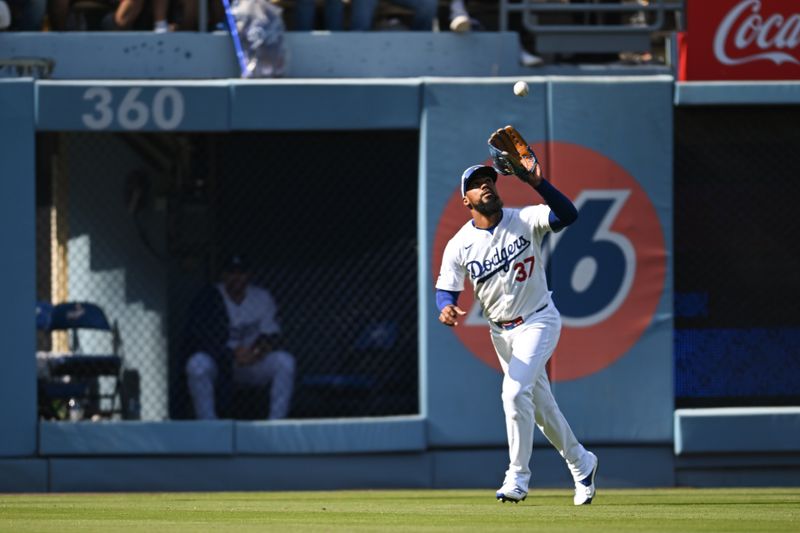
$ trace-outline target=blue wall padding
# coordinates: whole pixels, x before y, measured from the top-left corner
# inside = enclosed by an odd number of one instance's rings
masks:
[[[678,409],[674,413],[675,433],[674,451],[676,455],[695,453],[748,452],[800,452],[800,407],[771,407],[763,408]]]
[[[88,87],[107,88],[116,103],[141,86],[137,101],[150,102],[164,89],[174,88],[184,95],[187,114],[178,128],[239,129],[420,129],[421,228],[420,291],[432,293],[431,246],[442,211],[458,189],[458,177],[466,166],[487,160],[486,138],[492,130],[509,122],[519,126],[532,143],[552,141],[581,145],[614,161],[637,181],[653,204],[663,228],[665,245],[671,245],[671,78],[568,78],[528,77],[530,95],[519,99],[511,93],[514,78],[419,78],[407,80],[287,80],[215,82],[204,88],[202,83],[113,83],[37,82],[41,89],[40,126],[86,131],[86,117],[96,102],[84,98]],[[504,446],[506,441],[500,396],[501,374],[477,359],[449,331],[438,324],[434,305],[421,309],[421,348],[425,422],[398,422],[398,428],[384,427],[378,419],[333,430],[313,423],[301,430],[291,423],[235,425],[229,445],[225,429],[208,439],[196,438],[187,426],[122,424],[117,428],[82,423],[70,427],[42,424],[42,454],[122,454],[225,453],[229,450],[252,454],[293,452],[312,453],[339,453],[356,450],[412,450],[441,447]],[[669,443],[672,431],[671,312],[671,266],[667,257],[666,279],[652,323],[634,346],[611,365],[591,375],[555,385],[555,394],[575,430],[585,442]],[[23,293],[30,305],[31,344],[23,352],[33,354],[33,231],[20,247],[29,248],[31,285]],[[208,90],[199,100],[213,99],[205,117],[195,102],[195,91]],[[31,155],[24,181],[32,196],[32,132],[27,144]],[[32,441],[28,454],[35,454],[35,413],[25,436]],[[106,131],[117,130],[120,106],[111,106],[115,114]],[[35,393],[33,359],[29,360],[30,395]],[[33,230],[33,201],[28,216]],[[227,109],[231,117],[226,121],[219,118]],[[592,188],[592,175],[585,177]]]
[[[420,240],[422,271],[420,291],[432,294],[437,272],[431,272],[433,248],[439,222],[449,200],[458,192],[458,178],[465,167],[488,159],[486,140],[491,131],[506,124],[514,124],[532,144],[551,142],[578,145],[612,160],[638,183],[656,214],[666,250],[664,282],[656,288],[657,303],[643,333],[611,365],[579,378],[554,383],[554,394],[577,436],[585,442],[642,443],[670,443],[672,435],[672,284],[671,280],[672,200],[672,78],[655,76],[650,78],[526,78],[531,92],[523,100],[511,94],[512,81],[500,79],[464,80],[425,80],[421,137],[423,166],[425,232]],[[428,354],[425,371],[430,444],[434,446],[472,446],[503,445],[507,440],[500,396],[502,374],[480,361],[457,337],[453,330],[438,324],[436,307],[431,299],[421,311]],[[588,169],[580,178],[583,190],[607,187]],[[596,334],[598,347],[622,332],[610,327],[604,335]],[[554,184],[567,179],[554,170],[551,178]],[[537,194],[530,192],[530,203],[539,202]],[[465,209],[463,222],[470,218]]]
[[[46,459],[16,458],[14,459],[0,459],[0,492],[23,492],[27,493],[46,492],[48,489],[48,465]]]
[[[380,452],[425,450],[426,444],[425,421],[419,416],[367,419],[339,419],[304,421],[235,422],[230,420],[210,421],[116,422],[87,423],[45,422],[40,423],[40,454],[45,456],[64,455],[227,455],[235,453],[250,454],[303,454]]]
[[[419,127],[421,100],[421,79],[406,80],[371,79],[367,80],[269,80],[242,82],[236,80],[218,81],[118,82],[113,84],[82,81],[42,81],[37,83],[37,129],[44,131],[87,130],[118,131],[191,131],[269,130],[299,131],[306,130],[356,130],[415,129]],[[174,103],[176,92],[180,98],[181,111],[176,120]],[[163,120],[156,120],[157,113]]]
[[[673,453],[669,446],[614,446],[610,447],[592,447],[593,451],[599,456],[603,466],[599,474],[599,483],[606,487],[661,487],[673,485]],[[433,486],[437,488],[494,487],[502,481],[502,475],[508,464],[508,452],[502,448],[495,449],[433,451]],[[572,479],[563,459],[549,443],[538,442],[534,447],[530,465],[532,470],[531,487],[556,487],[567,488],[572,486]],[[637,464],[647,464],[648,468],[630,468]]]
[[[800,396],[800,357],[797,353],[797,348],[800,344],[800,328],[743,328],[739,329],[679,329],[675,331],[675,396],[681,398],[724,397],[751,397]]]
[[[213,421],[113,422],[40,422],[40,455],[153,455],[176,454],[232,454],[234,450],[234,422],[230,420]]]
[[[551,81],[552,94],[549,100],[550,133],[555,141],[575,143],[598,152],[620,166],[635,179],[656,211],[664,240],[666,271],[659,301],[648,327],[634,345],[624,355],[609,366],[587,377],[554,383],[553,389],[560,406],[576,434],[583,440],[610,443],[669,443],[672,439],[673,387],[671,342],[673,329],[672,236],[673,197],[672,193],[673,141],[673,111],[670,105],[674,80],[663,75],[645,78],[569,78]],[[603,186],[587,176],[587,188]],[[597,343],[603,343],[624,331],[618,330]],[[553,269],[557,271],[560,267],[554,262]],[[553,297],[558,305],[558,293]],[[558,186],[557,176],[552,177]]]
[[[424,162],[422,182],[425,186],[426,201],[421,207],[427,220],[419,249],[424,270],[419,274],[421,298],[433,294],[436,273],[431,272],[431,251],[442,212],[452,195],[460,190],[460,176],[465,168],[486,161],[489,157],[486,141],[492,131],[507,124],[515,124],[531,143],[542,142],[547,136],[545,111],[547,84],[544,78],[526,78],[530,91],[526,99],[515,97],[512,92],[513,80],[430,80],[425,84],[423,105],[424,123],[421,132],[421,157]],[[469,353],[457,339],[452,330],[440,325],[434,300],[430,298],[429,304],[421,310],[421,318],[428,332],[425,368],[427,395],[426,407],[429,420],[429,443],[435,446],[470,445],[496,445],[505,442],[505,426],[500,399],[501,375]],[[464,223],[469,216],[465,208]]]
[[[169,35],[138,32],[98,32],[89,38],[82,32],[3,32],[0,36],[0,47],[8,57],[45,57],[54,60],[53,79],[152,79],[156,78],[187,79],[202,79],[238,77],[239,71],[230,36],[226,33],[178,32]]]
[[[36,453],[36,432],[37,416],[35,344],[36,265],[35,260],[35,160],[34,83],[30,80],[0,81],[0,248],[3,252],[0,292],[3,300],[0,306],[0,322],[3,340],[0,376],[0,431],[0,456],[30,456]]]
[[[235,428],[236,452],[242,454],[289,454],[417,451],[426,449],[425,419],[415,416],[365,419],[339,419],[304,421],[236,422]]]
[[[736,81],[732,82],[680,82],[675,84],[674,99],[675,105],[682,106],[700,105],[704,106],[723,105],[779,105],[786,104],[795,105],[800,104],[800,86],[795,82],[757,82]]]
[[[419,125],[421,83],[419,79],[403,80],[320,80],[290,81],[232,82],[232,103],[231,130],[341,130],[376,129],[416,129]]]
[[[484,488],[488,498],[492,498],[507,464],[507,450],[499,449],[449,450],[405,453],[207,457],[182,457],[54,458],[50,461],[50,491],[210,491],[233,490],[319,490],[417,488]],[[673,485],[673,457],[671,447],[593,447],[606,466],[600,472],[599,482],[606,487],[660,487]],[[572,480],[562,458],[549,446],[535,448],[532,461],[533,483],[536,487],[558,487],[564,489],[565,502],[570,500],[568,489],[572,487]],[[630,468],[637,464],[647,464],[648,468]]]
[[[325,455],[315,456],[245,457],[211,458],[185,457],[145,458],[133,460],[126,458],[57,458],[50,461],[50,490],[54,492],[119,491],[188,491],[273,490],[325,490],[371,488],[430,488],[431,458],[424,454],[394,454],[350,455],[345,459]]]
[[[155,82],[138,80],[134,82],[120,82],[112,84],[94,81],[76,81],[64,82],[40,81],[36,83],[37,97],[36,128],[41,131],[90,130],[99,128],[105,131],[124,131],[132,129],[136,131],[212,131],[227,130],[230,119],[230,86],[228,81],[205,80],[201,82],[185,81]],[[173,121],[175,91],[180,93],[182,105],[179,121]],[[166,128],[159,127],[158,117],[163,117],[160,124]]]
[[[404,78],[424,76],[507,76],[529,72],[519,64],[520,44],[517,32],[474,32],[467,34],[448,32],[385,31],[377,32],[290,32],[284,34],[289,53],[286,77],[291,78],[370,78],[383,77]],[[52,79],[88,79],[92,80],[141,79],[188,79],[239,78],[240,72],[230,36],[225,32],[172,32],[164,34],[128,32],[94,32],[89,39],[81,32],[0,32],[0,48],[6,57],[45,57],[54,60]]]

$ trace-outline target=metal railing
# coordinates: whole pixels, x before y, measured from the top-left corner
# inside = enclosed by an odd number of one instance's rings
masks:
[[[535,35],[537,39],[537,50],[541,52],[606,52],[639,49],[650,50],[650,37],[653,33],[664,29],[668,13],[682,11],[684,2],[668,2],[664,0],[651,0],[648,4],[630,3],[583,3],[579,4],[563,3],[549,3],[531,0],[524,0],[517,2],[510,0],[500,0],[499,17],[499,27],[501,31],[508,31],[510,13],[521,13],[523,29]],[[539,17],[544,14],[563,14],[577,16],[581,15],[584,20],[589,19],[596,15],[592,21],[567,24],[541,22]],[[633,23],[625,19],[624,15],[632,15],[636,13],[654,13],[650,21]],[[603,15],[623,15],[622,22],[610,23],[603,19]]]

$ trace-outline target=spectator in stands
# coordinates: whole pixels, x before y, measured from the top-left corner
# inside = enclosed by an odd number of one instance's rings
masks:
[[[100,0],[91,3],[89,11],[97,11],[99,5],[106,4],[108,13],[102,17],[98,27],[88,23],[85,15],[75,10],[80,5],[72,0],[49,0],[50,6],[50,26],[54,31],[77,30],[81,31],[96,29],[108,31],[140,29],[147,29],[151,27],[156,32],[168,32],[167,14],[169,0],[150,0],[150,6],[152,10],[152,17],[143,18],[142,13],[148,4],[146,0],[120,0],[116,3],[112,0]]]
[[[431,31],[433,28],[433,21],[436,16],[438,4],[436,0],[393,0],[390,2],[413,10],[413,16],[410,29],[416,31]],[[352,0],[351,23],[351,30],[356,31],[368,31],[372,29],[374,17],[378,2],[378,0]]]
[[[46,0],[0,0],[0,30],[6,29],[10,31],[39,31],[42,29],[44,14],[46,6]]]
[[[450,14],[449,21],[449,27],[451,31],[459,33],[469,32],[477,25],[477,21],[471,18],[466,8],[464,0],[451,0],[449,8]]]
[[[170,30],[168,23],[167,16],[168,16],[169,0],[153,0],[153,31],[157,33],[164,33]]]
[[[8,5],[4,0],[0,0],[0,30],[4,30],[10,27],[11,23],[11,14],[10,9]]]
[[[621,52],[618,57],[623,63],[636,64],[644,64],[651,63],[655,60],[649,51],[632,51],[630,52]],[[628,16],[628,24],[637,27],[645,27],[649,24],[646,11],[637,11]],[[623,0],[623,4],[649,7],[649,0]]]
[[[199,20],[198,9],[198,0],[180,0],[180,4],[182,11],[181,21],[178,25],[178,29],[182,31],[198,31]],[[208,21],[208,27],[199,30],[206,31],[217,28],[218,25],[222,24],[225,19],[223,4],[220,0],[209,0],[207,5]]]
[[[289,412],[294,383],[295,359],[290,353],[279,349],[280,328],[276,319],[277,306],[269,292],[250,283],[250,269],[247,261],[242,255],[232,255],[223,265],[221,282],[203,290],[192,304],[187,324],[184,352],[188,356],[185,365],[188,387],[197,419],[216,419],[221,414],[230,413],[233,388],[237,386],[258,386],[269,385],[269,419],[285,418]]]
[[[70,4],[69,0],[49,0],[48,5],[49,26],[52,31],[63,31],[67,30],[67,20],[70,9]]]
[[[131,29],[142,11],[144,4],[144,0],[120,0],[118,5],[112,16],[106,19],[107,26],[103,29],[114,30],[122,30]]]
[[[316,5],[315,0],[297,0],[295,4],[294,17],[294,29],[298,31],[310,31],[314,29],[314,24]],[[343,30],[344,10],[344,2],[341,0],[325,0],[324,7],[324,15],[325,29],[332,31],[339,31]]]
[[[523,66],[530,67],[535,67],[540,66],[545,62],[542,58],[530,52],[523,46],[521,50],[520,62]],[[571,0],[532,0],[533,2],[540,3],[561,3],[563,4],[570,3]]]
[[[449,26],[451,31],[459,33],[467,32],[471,30],[470,17],[463,0],[451,0],[450,5],[450,21]]]

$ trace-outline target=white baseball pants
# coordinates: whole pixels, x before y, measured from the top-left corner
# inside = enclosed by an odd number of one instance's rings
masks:
[[[233,384],[258,386],[271,383],[269,419],[280,419],[288,416],[294,383],[295,361],[292,355],[284,351],[273,351],[251,365],[233,367]],[[197,352],[188,359],[185,367],[189,391],[192,398],[196,419],[217,419],[215,406],[215,383],[217,376],[217,365],[213,358],[205,352]]]
[[[510,463],[503,484],[516,485],[527,492],[531,475],[529,464],[532,452],[534,423],[564,458],[575,481],[579,481],[591,473],[592,465],[591,458],[575,436],[553,397],[545,366],[556,347],[561,332],[561,319],[551,300],[547,308],[526,318],[524,323],[511,330],[504,330],[496,326],[491,325],[491,337],[504,374],[501,396],[506,419]]]

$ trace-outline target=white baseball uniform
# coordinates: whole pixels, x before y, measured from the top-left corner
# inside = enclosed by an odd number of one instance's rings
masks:
[[[251,346],[260,335],[271,335],[280,333],[280,328],[276,319],[277,308],[273,298],[266,290],[249,284],[244,299],[238,304],[230,299],[222,284],[218,284],[217,289],[221,293],[228,315],[229,334],[227,344],[228,348],[233,349],[242,346]],[[271,352],[252,364],[243,366],[235,366],[233,370],[233,383],[251,386],[271,383],[269,419],[285,418],[288,413],[293,389],[295,365],[294,357],[286,351],[276,350]],[[186,365],[188,384],[194,404],[196,416],[200,419],[216,419],[216,412],[214,402],[214,384],[217,374],[216,364],[211,355],[199,351],[189,358]]]
[[[510,462],[503,485],[515,485],[527,493],[531,474],[529,463],[532,450],[534,422],[565,459],[575,482],[587,478],[594,466],[592,457],[577,440],[553,397],[545,366],[556,347],[561,329],[560,315],[554,305],[547,287],[541,247],[545,235],[551,230],[549,222],[550,208],[544,204],[517,209],[504,208],[500,222],[491,230],[476,228],[470,219],[446,245],[436,288],[447,291],[462,291],[467,275],[473,285],[475,295],[489,324],[491,338],[504,373],[501,398],[505,412]]]
[[[229,335],[227,346],[232,349],[242,346],[251,346],[261,334],[270,335],[281,333],[276,319],[277,307],[270,293],[259,287],[248,285],[244,299],[238,304],[229,297],[222,283],[216,286],[222,297],[229,317]]]

